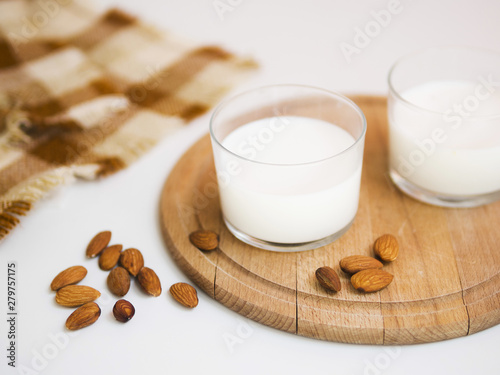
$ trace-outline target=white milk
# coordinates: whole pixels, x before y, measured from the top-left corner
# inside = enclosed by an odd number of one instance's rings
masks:
[[[423,112],[401,101],[395,101],[389,114],[390,138],[390,166],[410,182],[425,189],[441,194],[453,196],[464,196],[485,194],[500,190],[500,91],[488,85],[463,81],[438,81],[420,85],[402,93],[402,97],[420,107],[434,112]]]
[[[332,159],[331,157],[347,149],[356,141],[348,132],[337,126],[321,120],[302,117],[288,116],[261,119],[241,126],[227,136],[222,143],[224,147],[237,155],[226,154],[218,160],[217,165],[226,165],[231,172],[231,178],[221,178],[218,170],[222,209],[227,221],[239,230],[246,234],[265,241],[283,243],[300,243],[318,240],[329,236],[343,229],[354,219],[358,205],[361,170],[361,162],[352,162],[352,156],[342,154]]]

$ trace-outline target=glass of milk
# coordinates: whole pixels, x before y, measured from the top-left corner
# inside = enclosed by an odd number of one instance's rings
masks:
[[[277,251],[298,251],[316,248],[331,242],[346,232],[354,220],[358,206],[366,122],[363,112],[350,100],[341,95],[318,88],[296,85],[274,85],[248,91],[223,102],[216,108],[210,122],[210,131],[224,222],[230,231],[242,241],[260,248]]]
[[[451,47],[429,49],[403,58],[394,65],[389,75],[388,117],[389,123],[389,166],[391,179],[402,191],[417,199],[430,204],[451,207],[472,207],[500,200],[500,53],[476,49]]]

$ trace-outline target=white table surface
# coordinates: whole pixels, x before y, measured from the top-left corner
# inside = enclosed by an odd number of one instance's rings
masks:
[[[43,201],[0,246],[0,339],[2,343],[0,374],[189,374],[193,373],[244,374],[295,374],[319,371],[323,374],[500,374],[500,325],[467,337],[437,343],[398,347],[341,344],[304,338],[269,328],[238,315],[201,292],[199,307],[189,311],[175,303],[167,292],[170,285],[179,281],[189,281],[170,258],[161,236],[158,218],[158,204],[161,188],[171,168],[190,145],[208,131],[208,115],[204,115],[178,133],[163,141],[153,150],[125,171],[98,182],[81,182],[62,189]],[[199,41],[221,45],[233,51],[255,57],[261,64],[261,70],[233,91],[274,83],[299,83],[319,86],[344,93],[367,93],[384,94],[387,89],[386,78],[389,67],[398,57],[414,50],[436,45],[467,45],[498,49],[500,33],[500,2],[493,0],[400,1],[401,11],[348,63],[340,48],[342,42],[353,44],[355,27],[364,28],[373,17],[370,11],[387,9],[389,1],[308,0],[221,0],[227,4],[236,4],[220,20],[212,0],[105,0],[103,5],[117,4],[160,26]],[[126,297],[136,305],[136,315],[126,326],[116,322],[111,314],[115,298],[110,296],[105,285],[106,273],[98,269],[97,262],[85,259],[84,250],[90,238],[103,228],[113,230],[112,242],[142,249],[147,264],[156,270],[163,284],[164,293],[158,298],[146,297],[134,284]],[[104,313],[96,324],[69,337],[63,325],[71,310],[56,305],[48,287],[54,275],[64,268],[81,263],[90,271],[84,283],[96,287],[104,293],[99,302]],[[6,363],[4,344],[7,334],[6,272],[9,261],[17,262],[18,294],[18,317],[17,370],[8,369]]]

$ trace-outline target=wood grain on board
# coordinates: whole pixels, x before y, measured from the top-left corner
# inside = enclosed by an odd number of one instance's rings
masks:
[[[423,204],[404,195],[393,186],[387,174],[387,139],[386,100],[382,97],[358,96],[353,99],[362,109],[368,121],[359,208],[354,224],[346,234],[333,243],[314,250],[292,253],[269,252],[247,245],[236,239],[227,229],[222,220],[210,142],[208,135],[196,143],[179,161],[169,176],[162,193],[160,207],[161,224],[168,249],[175,261],[187,276],[210,296],[231,309],[262,324],[299,335],[338,342],[380,344],[405,344],[430,342],[468,335],[498,324],[500,319],[500,202],[472,209],[448,209]],[[400,244],[400,255],[395,262],[385,265],[384,269],[395,275],[393,283],[383,291],[367,294],[357,292],[350,284],[349,279],[338,267],[339,260],[350,254],[372,255],[373,240],[386,232],[396,235]],[[212,230],[220,234],[220,248],[212,252],[202,252],[190,244],[188,234],[200,228]],[[315,269],[326,265],[333,267],[341,277],[342,289],[338,294],[325,291],[315,279]]]

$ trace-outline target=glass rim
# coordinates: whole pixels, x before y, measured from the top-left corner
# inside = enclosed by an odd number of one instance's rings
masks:
[[[443,116],[447,113],[428,109],[413,103],[402,96],[399,91],[395,89],[392,78],[395,71],[402,63],[408,61],[417,56],[422,55],[431,51],[460,50],[473,53],[481,52],[490,54],[499,58],[500,58],[500,51],[480,47],[460,46],[450,46],[442,46],[423,48],[399,57],[391,67],[388,74],[387,79],[389,90],[397,99],[407,106],[416,110],[430,114]],[[500,111],[498,114],[478,116],[479,115],[472,115],[468,117],[461,117],[462,121],[467,122],[473,120],[483,120],[500,118]]]
[[[311,165],[324,162],[338,157],[348,152],[357,146],[365,136],[367,128],[367,123],[365,115],[358,105],[352,100],[337,92],[313,86],[300,84],[273,84],[271,85],[265,85],[249,89],[227,98],[222,101],[217,105],[212,114],[209,121],[209,131],[211,139],[215,141],[217,145],[227,152],[241,160],[257,164],[270,166],[289,167]],[[287,88],[285,87],[296,88],[300,88],[309,89],[329,96],[344,102],[360,116],[362,128],[360,135],[356,137],[354,143],[347,148],[339,152],[325,158],[307,162],[287,164],[279,163],[272,163],[249,159],[234,152],[225,147],[214,134],[214,121],[217,115],[229,104],[234,100],[250,93],[265,89],[280,88]]]

